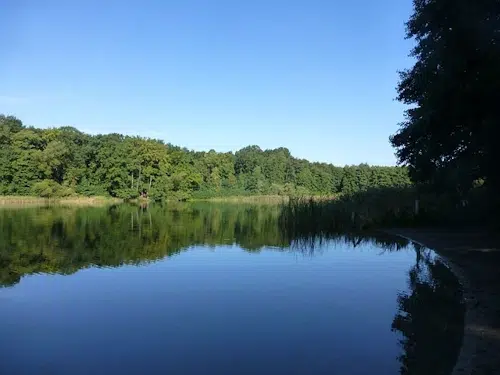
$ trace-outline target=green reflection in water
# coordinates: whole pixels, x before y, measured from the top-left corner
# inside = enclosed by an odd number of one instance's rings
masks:
[[[276,206],[262,206],[221,204],[181,204],[172,206],[157,206],[141,207],[130,205],[94,208],[47,207],[13,210],[0,210],[0,285],[7,286],[17,284],[22,276],[37,273],[51,273],[70,274],[89,266],[114,267],[126,264],[140,264],[158,260],[178,253],[194,245],[205,245],[210,246],[235,244],[249,252],[258,252],[264,247],[272,247],[276,250],[300,252],[311,255],[320,248],[319,244],[325,239],[343,242],[354,247],[366,242],[375,242],[383,249],[395,250],[406,246],[408,241],[389,236],[337,233],[300,236],[280,227],[279,222],[280,208]]]
[[[263,207],[219,205],[214,206],[178,205],[171,207],[151,206],[146,208],[128,205],[119,205],[105,208],[69,208],[59,207],[12,210],[0,210],[0,284],[6,286],[16,284],[23,275],[38,273],[53,273],[70,274],[89,266],[101,266],[112,267],[127,264],[139,264],[153,261],[176,254],[192,245],[201,244],[209,245],[236,244],[249,251],[257,251],[264,246],[272,246],[282,248],[290,245],[276,225],[278,211],[276,206],[261,206]]]
[[[87,267],[115,267],[126,264],[144,264],[177,254],[195,245],[217,246],[235,244],[249,252],[260,252],[264,247],[279,251],[291,251],[310,256],[322,250],[321,241],[336,241],[352,248],[366,244],[377,245],[381,253],[408,249],[409,241],[397,237],[366,233],[346,233],[342,232],[300,235],[279,225],[280,210],[279,206],[260,206],[221,204],[180,204],[172,206],[157,206],[141,207],[129,205],[95,208],[77,208],[59,207],[10,210],[0,210],[0,286],[14,286],[23,276],[38,273],[70,274]],[[408,272],[408,291],[398,296],[398,308],[391,328],[401,335],[400,374],[449,374],[457,357],[463,334],[464,307],[459,284],[451,273],[430,250],[414,245],[416,257],[415,265]]]

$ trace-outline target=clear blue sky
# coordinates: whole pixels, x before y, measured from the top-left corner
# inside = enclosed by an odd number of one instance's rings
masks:
[[[387,139],[402,119],[404,107],[396,101],[397,70],[408,67],[411,61],[407,56],[413,42],[404,40],[404,24],[411,12],[411,0],[321,0],[226,0],[128,1],[94,0],[50,1],[0,0],[2,15],[0,27],[0,113],[13,114],[29,125],[41,127],[69,125],[90,133],[116,132],[157,138],[196,150],[231,151],[250,144],[257,144],[263,148],[288,147],[295,156],[315,161],[325,161],[340,165],[364,162],[388,165],[395,164],[394,152]]]

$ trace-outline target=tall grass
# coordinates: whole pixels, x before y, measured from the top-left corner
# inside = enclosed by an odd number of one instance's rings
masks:
[[[277,195],[255,195],[253,196],[237,196],[219,197],[215,197],[203,199],[194,199],[194,201],[207,201],[211,202],[232,203],[253,203],[276,204],[285,203],[289,201],[289,197],[285,196]]]
[[[414,187],[393,187],[372,189],[327,200],[317,200],[304,198],[292,199],[281,206],[280,224],[283,230],[295,237],[300,236],[323,235],[348,231],[354,231],[392,227],[451,224],[468,224],[482,222],[487,203],[485,195],[478,191],[471,193],[466,201],[457,201],[454,197],[447,195],[438,195],[434,193],[418,193]]]
[[[222,202],[223,203],[247,203],[254,204],[252,203],[260,204],[258,203],[269,204],[283,204],[287,203],[291,201],[315,201],[313,202],[329,201],[336,198],[336,196],[305,196],[299,197],[295,196],[275,195],[247,195],[245,196],[237,196],[217,197],[192,199],[192,201]]]
[[[47,198],[28,196],[0,196],[0,207],[11,208],[21,207],[44,206],[58,205],[65,206],[98,206],[121,203],[123,201],[117,198],[97,196],[91,197],[79,196],[75,196],[60,198]]]

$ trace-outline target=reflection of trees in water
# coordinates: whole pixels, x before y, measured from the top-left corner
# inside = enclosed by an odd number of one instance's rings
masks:
[[[398,296],[398,305],[399,309],[392,323],[392,329],[402,335],[400,342],[403,352],[399,358],[401,364],[400,373],[416,375],[425,374],[434,375],[451,373],[459,351],[463,334],[464,307],[459,283],[452,273],[444,264],[434,257],[428,249],[415,245],[417,257],[416,263],[409,271],[408,285],[409,291]]]
[[[382,232],[337,232],[333,233],[323,233],[320,235],[308,235],[290,236],[290,242],[289,251],[298,252],[308,256],[316,255],[325,249],[325,243],[328,247],[345,246],[354,250],[358,247],[373,246],[380,249],[380,254],[387,252],[399,251],[407,247],[410,242],[404,238],[386,234]]]
[[[101,208],[44,208],[0,211],[0,285],[12,285],[18,282],[23,275],[35,273],[52,273],[71,274],[79,269],[91,266],[115,266],[146,263],[176,254],[194,245],[201,244],[211,246],[236,244],[249,252],[257,252],[266,246],[281,251],[291,251],[305,255],[312,256],[320,250],[326,240],[332,245],[345,244],[355,247],[369,243],[391,251],[406,246],[407,241],[396,238],[356,234],[335,233],[307,236],[294,234],[282,229],[279,224],[279,206],[263,206],[211,204],[185,205],[140,207],[124,205]]]
[[[328,247],[346,246],[353,249],[364,246],[372,246],[380,249],[380,253],[396,251],[406,248],[410,243],[407,239],[376,233],[346,233],[342,231],[318,234],[284,230],[279,224],[279,207],[272,206],[198,205],[190,205],[140,207],[123,205],[104,208],[43,208],[20,210],[0,210],[0,286],[14,285],[25,275],[36,273],[52,273],[69,274],[90,266],[118,266],[126,264],[142,264],[174,255],[197,244],[212,246],[236,244],[250,252],[257,252],[265,247],[280,251],[288,251],[307,256],[314,256]],[[402,333],[401,374],[447,374],[451,370],[460,346],[464,310],[458,283],[449,270],[426,249],[414,244],[416,262],[409,272],[408,292],[398,296],[399,309],[392,324],[392,330]]]

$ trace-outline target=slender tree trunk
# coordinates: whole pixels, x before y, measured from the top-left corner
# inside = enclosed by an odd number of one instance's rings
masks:
[[[140,188],[139,185],[140,187],[141,173],[141,167],[139,167],[139,174],[137,184],[137,188],[138,192]]]

